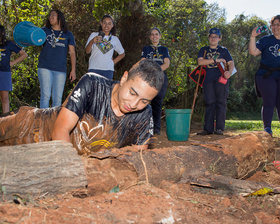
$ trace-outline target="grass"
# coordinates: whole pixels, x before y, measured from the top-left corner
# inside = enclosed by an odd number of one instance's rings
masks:
[[[228,112],[227,115],[227,119],[230,120],[254,120],[258,121],[256,120],[261,120],[261,111],[257,111],[259,112],[236,112],[232,113]],[[276,111],[274,113],[273,120],[278,121],[278,119]]]
[[[263,126],[263,122],[260,120],[226,120],[226,125],[225,129],[228,130],[235,131],[239,133],[242,133],[250,131],[260,131],[264,130]],[[272,121],[272,125],[273,137],[280,137],[280,125],[279,121]]]

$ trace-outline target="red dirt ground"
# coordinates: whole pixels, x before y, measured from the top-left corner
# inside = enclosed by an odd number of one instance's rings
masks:
[[[80,190],[75,191],[56,196],[41,195],[36,198],[28,199],[28,201],[17,204],[11,201],[7,201],[0,203],[0,223],[73,223],[77,224],[96,223],[163,223],[194,223],[198,224],[213,223],[230,223],[235,224],[239,223],[266,224],[280,224],[280,194],[276,194],[250,197],[224,195],[209,191],[203,193],[195,188],[188,184],[181,184],[164,181],[160,182],[160,188],[144,183],[137,182],[137,177],[135,173],[114,160],[102,160],[98,161],[88,158],[84,158],[86,165],[88,174],[88,189]],[[154,141],[152,148],[159,148],[193,144],[197,142],[210,142],[237,134],[233,132],[225,132],[224,136],[212,135],[200,137],[196,135],[199,126],[193,125],[188,142],[174,142],[168,141],[163,126],[163,131]],[[266,165],[265,169],[254,174],[250,179],[259,182],[263,181],[280,187],[280,170],[276,169],[271,163]],[[112,187],[119,185],[120,190],[117,194],[109,192]],[[280,152],[277,151],[275,159],[280,160]],[[107,167],[106,171],[103,167]]]

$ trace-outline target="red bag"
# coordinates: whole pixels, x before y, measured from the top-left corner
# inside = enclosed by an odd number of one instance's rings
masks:
[[[226,84],[228,80],[225,78],[223,77],[225,76],[221,75],[218,80],[218,82],[219,82],[225,85]]]
[[[222,63],[217,63],[219,69],[222,74],[219,78],[218,81],[219,82],[225,85],[226,84],[228,80],[224,77],[224,73],[225,71],[221,64]]]
[[[206,76],[206,69],[205,71],[206,66],[199,66],[195,68],[188,76],[196,83],[198,83],[198,80],[200,71],[201,69],[201,74],[199,82],[199,86],[201,86],[202,88],[204,80]]]

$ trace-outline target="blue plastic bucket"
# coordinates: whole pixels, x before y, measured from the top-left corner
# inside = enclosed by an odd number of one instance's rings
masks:
[[[32,23],[27,21],[23,21],[23,22],[18,23],[15,27],[13,31],[13,36],[15,41],[19,46],[23,47],[34,46],[32,45],[38,46],[42,45],[45,41],[46,39],[46,35],[44,31],[40,28],[36,26]]]
[[[167,109],[165,110],[166,118],[166,131],[168,140],[173,141],[187,141],[189,136],[190,126],[191,109]]]

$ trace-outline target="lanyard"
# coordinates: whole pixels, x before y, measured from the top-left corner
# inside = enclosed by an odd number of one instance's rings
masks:
[[[103,39],[104,42],[110,42],[112,38],[112,35],[110,33],[108,40],[105,40]]]
[[[160,55],[158,49],[158,47],[162,46],[159,44],[156,46],[151,45],[151,46],[153,49],[154,50],[153,58],[156,58],[160,59]],[[157,56],[155,57],[154,56],[155,54]]]
[[[54,49],[56,46],[56,44],[59,40],[63,33],[63,31],[60,31],[59,35],[57,36],[59,37],[56,37],[53,29],[51,29],[52,33],[52,40],[51,45]]]

